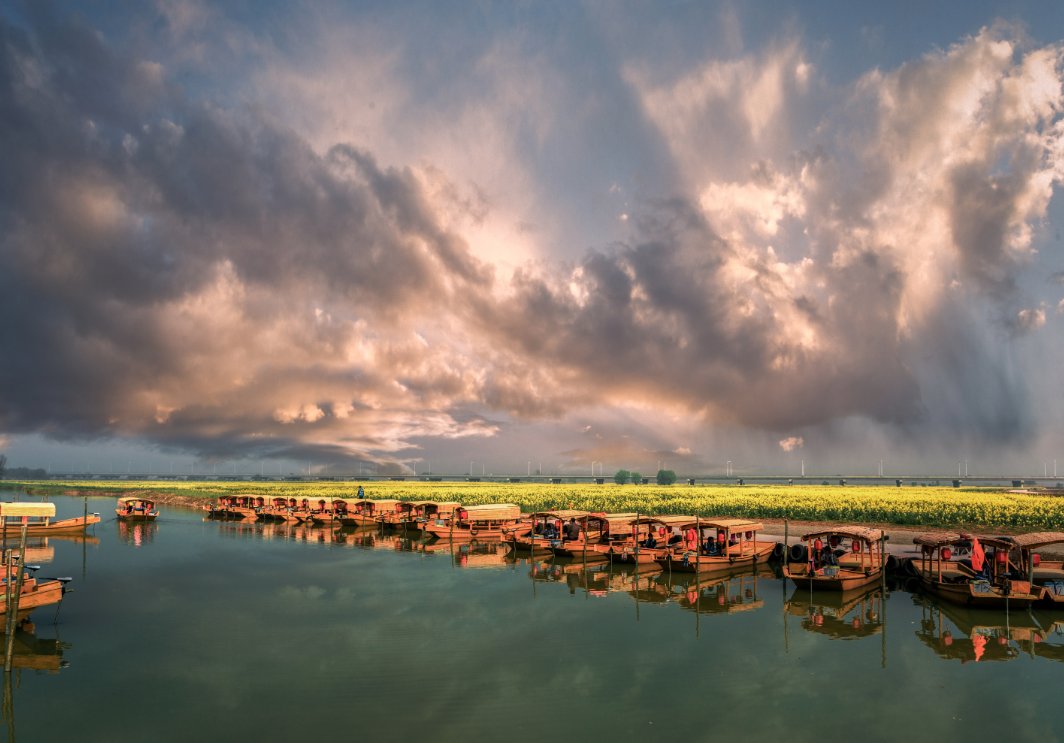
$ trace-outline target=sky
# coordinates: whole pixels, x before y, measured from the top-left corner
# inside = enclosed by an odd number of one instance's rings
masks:
[[[618,469],[696,474],[945,474],[1051,474],[1064,459],[1064,401],[1058,381],[1064,358],[1064,259],[1060,189],[1064,171],[1064,6],[1054,2],[452,2],[15,2],[0,5],[0,441],[9,464],[57,472],[224,474],[611,474]]]

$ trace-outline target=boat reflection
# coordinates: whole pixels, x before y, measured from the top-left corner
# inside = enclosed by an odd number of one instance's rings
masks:
[[[63,651],[70,648],[70,644],[54,638],[37,637],[36,626],[27,619],[19,623],[14,636],[12,663],[12,669],[24,669],[56,673],[70,664],[63,659]],[[6,634],[2,648],[6,651]]]
[[[425,554],[436,554],[449,555],[455,567],[472,568],[497,568],[508,567],[513,564],[511,553],[512,544],[498,541],[478,542],[453,542],[441,540],[434,542],[416,543],[418,550]]]
[[[1030,648],[1033,655],[1049,660],[1064,662],[1064,622],[1059,611],[1048,612],[1042,611],[1034,614],[1035,619],[1042,630],[1040,634],[1033,639]]]
[[[158,524],[154,521],[148,521],[140,520],[136,521],[116,520],[119,537],[122,541],[135,547],[140,547],[152,541],[158,529]]]
[[[765,605],[759,594],[759,581],[775,579],[775,573],[765,565],[760,565],[753,569],[748,565],[739,572],[734,572],[729,575],[717,575],[708,580],[703,576],[697,580],[691,575],[677,573],[659,578],[682,609],[703,614],[729,614],[757,610]]]
[[[922,607],[920,627],[915,634],[920,641],[945,660],[958,660],[962,663],[974,662],[1005,661],[1018,657],[1023,652],[1033,655],[1038,654],[1037,649],[1043,642],[1046,633],[1031,613],[966,608],[944,602],[940,604],[919,597],[917,601]]]
[[[835,639],[857,639],[878,634],[884,630],[885,594],[880,586],[870,588],[866,587],[850,592],[811,592],[806,589],[798,588],[785,603],[786,615],[801,617],[800,627],[808,631]]]

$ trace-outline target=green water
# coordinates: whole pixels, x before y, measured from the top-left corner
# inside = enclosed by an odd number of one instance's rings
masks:
[[[61,640],[63,669],[15,671],[3,728],[20,741],[111,741],[482,740],[709,741],[732,735],[765,740],[914,740],[947,739],[1058,740],[1064,738],[1064,713],[1057,706],[1064,641],[1050,614],[963,613],[896,586],[884,597],[876,590],[850,606],[795,590],[767,572],[697,585],[607,567],[597,572],[486,553],[422,552],[398,538],[358,534],[336,541],[327,533],[287,527],[206,522],[199,513],[169,507],[153,525],[128,526],[112,521],[113,500],[89,500],[105,521],[94,528],[98,543],[51,539],[52,559],[40,573],[74,577],[55,624],[51,607],[33,613],[38,641]],[[82,500],[58,498],[60,516],[80,515]]]

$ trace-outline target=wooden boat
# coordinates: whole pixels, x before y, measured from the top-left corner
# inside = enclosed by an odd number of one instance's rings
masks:
[[[512,529],[522,517],[519,506],[512,504],[493,504],[491,505],[466,506],[455,508],[451,519],[439,519],[425,525],[424,533],[438,539],[458,541],[479,540],[501,540],[504,535],[504,529]]]
[[[383,524],[394,523],[398,524],[398,511],[400,500],[393,498],[348,498],[350,510],[339,522],[345,526],[377,526]]]
[[[65,578],[36,579],[33,575],[35,568],[28,567],[23,570],[22,584],[18,600],[18,612],[21,617],[37,607],[56,604],[62,600],[66,590],[66,583],[71,579]],[[0,567],[0,615],[7,614],[7,598],[9,585],[13,590],[18,584],[19,563]]]
[[[291,515],[295,522],[301,524],[313,524],[314,517],[323,514],[331,512],[329,506],[329,502],[324,499],[320,499],[313,501],[307,498],[302,498],[292,512]]]
[[[343,511],[337,517],[341,525],[346,527],[373,526],[383,524],[388,518],[394,518],[400,501],[395,499],[344,499]],[[338,501],[334,501],[335,506]]]
[[[1019,549],[1017,568],[1021,577],[1025,577],[1041,590],[1039,604],[1055,608],[1064,608],[1064,560],[1044,560],[1037,550],[1052,544],[1064,544],[1064,532],[1038,532],[1019,535],[1012,538]]]
[[[262,521],[279,522],[295,521],[295,518],[291,516],[291,512],[296,508],[298,503],[296,499],[280,496],[276,496],[256,508],[257,518]]]
[[[635,513],[588,513],[581,517],[570,517],[579,528],[579,532],[575,538],[561,538],[551,544],[551,550],[556,557],[567,557],[584,562],[608,560],[611,546],[623,542],[632,536],[632,520],[639,515]]]
[[[208,504],[203,507],[207,514],[207,518],[226,520],[236,520],[255,521],[258,517],[254,504],[255,496],[249,495],[223,495],[218,498],[218,502]]]
[[[642,565],[652,565],[658,567],[657,559],[671,548],[669,543],[674,537],[674,531],[683,525],[696,519],[692,516],[641,516],[629,521],[630,532],[626,538],[614,542],[605,547],[595,548],[604,551],[611,560]]]
[[[441,519],[445,520],[451,517],[455,509],[462,505],[457,502],[437,501],[421,500],[423,501],[403,502],[396,508],[400,515],[397,527],[409,532],[421,532],[427,523]],[[406,511],[405,516],[402,511]]]
[[[1028,581],[1016,577],[1009,555],[1017,546],[1011,537],[985,537],[953,532],[920,534],[912,540],[921,547],[920,558],[913,558],[912,565],[925,590],[948,601],[973,607],[992,608],[1021,608],[1029,606],[1042,597],[1042,590]],[[953,558],[960,548],[977,545],[986,553],[982,571],[975,565],[969,566]]]
[[[784,576],[791,579],[798,587],[821,591],[843,592],[856,590],[882,580],[885,563],[884,534],[882,530],[856,526],[845,526],[841,525],[804,534],[801,538],[808,546],[808,559],[801,562],[787,562],[783,568]]]
[[[30,518],[27,527],[27,536],[76,535],[83,533],[88,527],[100,522],[102,517],[97,513],[91,513],[86,516],[56,520],[48,517],[38,518]],[[10,540],[18,537],[21,531],[21,525],[10,521],[7,526],[7,538]]]
[[[138,496],[119,497],[116,506],[116,517],[121,521],[154,521],[160,513],[155,509],[155,501]]]
[[[659,552],[655,558],[659,565],[673,572],[683,572],[705,574],[730,571],[768,562],[773,554],[776,543],[757,539],[757,533],[764,527],[761,523],[747,520],[715,517],[705,519],[688,517],[684,521],[673,523],[673,535],[669,540],[672,544],[666,549]]]
[[[589,512],[569,509],[558,509],[533,513],[525,520],[503,530],[503,538],[511,543],[516,554],[546,555],[552,553],[552,545],[562,539],[562,529],[569,519],[584,519]]]

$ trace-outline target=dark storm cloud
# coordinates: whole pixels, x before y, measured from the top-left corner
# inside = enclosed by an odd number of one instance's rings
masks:
[[[8,358],[0,370],[0,427],[9,432],[42,431],[59,438],[120,434],[146,434],[161,444],[221,452],[298,452],[308,438],[292,421],[329,419],[334,426],[374,397],[379,439],[366,435],[347,451],[397,447],[388,437],[398,411],[380,412],[404,381],[412,391],[400,405],[465,392],[460,371],[431,365],[409,342],[396,341],[404,316],[447,302],[458,286],[489,286],[492,275],[470,256],[462,240],[441,227],[412,172],[380,167],[367,152],[342,144],[320,158],[296,135],[255,116],[188,99],[167,83],[160,65],[120,55],[94,30],[32,6],[27,29],[0,18],[0,239],[4,270],[0,276],[0,338]],[[372,365],[337,373],[328,362],[358,343],[371,345]]]

